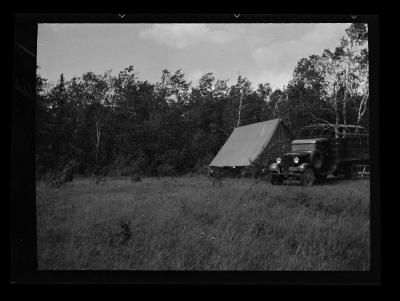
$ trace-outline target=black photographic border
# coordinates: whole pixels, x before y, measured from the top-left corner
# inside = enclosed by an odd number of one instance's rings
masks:
[[[12,53],[13,72],[11,109],[10,166],[10,283],[22,284],[43,283],[57,283],[134,284],[220,284],[224,285],[269,284],[381,284],[381,229],[379,127],[379,16],[371,15],[274,14],[116,14],[14,14]],[[42,23],[352,23],[355,22],[368,23],[369,32],[370,72],[370,129],[371,183],[370,223],[371,231],[371,260],[370,271],[341,272],[259,271],[208,271],[204,272],[190,271],[45,271],[37,270],[36,214],[34,150],[35,146],[34,133],[37,30],[37,24]]]

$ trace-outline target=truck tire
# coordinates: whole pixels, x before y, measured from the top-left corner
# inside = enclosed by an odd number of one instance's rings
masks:
[[[271,184],[274,185],[281,185],[283,182],[283,180],[281,176],[277,175],[271,175]]]
[[[327,180],[327,176],[326,174],[324,175],[316,175],[316,182],[317,182],[322,185],[323,184],[325,184]]]
[[[304,186],[312,186],[314,183],[316,178],[315,173],[313,169],[309,167],[307,167],[301,175],[301,184]]]
[[[344,167],[344,173],[345,179],[354,179],[355,177],[353,166],[353,164],[346,164]]]

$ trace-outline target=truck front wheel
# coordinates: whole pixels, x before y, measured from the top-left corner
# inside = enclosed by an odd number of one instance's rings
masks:
[[[281,176],[277,175],[271,175],[271,183],[274,185],[281,185],[283,182],[283,180]]]
[[[314,170],[311,168],[309,167],[305,169],[301,176],[301,184],[304,186],[311,186],[314,184],[315,180],[316,179]]]

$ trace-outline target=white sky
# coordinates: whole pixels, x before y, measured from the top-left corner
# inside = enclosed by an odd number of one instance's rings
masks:
[[[270,83],[273,88],[281,88],[288,83],[297,62],[302,58],[314,54],[321,54],[324,49],[334,49],[339,43],[339,39],[346,34],[344,30],[351,24],[338,23],[332,24],[314,24],[308,24],[39,24],[38,31],[37,63],[40,68],[38,73],[51,82],[56,82],[62,72],[66,79],[91,71],[97,73],[102,73],[110,69],[115,74],[132,64],[140,79],[154,83],[160,80],[161,72],[166,67],[171,73],[181,68],[187,80],[195,82],[206,72],[213,72],[217,79],[229,79],[231,83],[235,82],[239,73],[249,79],[254,86],[260,83]]]

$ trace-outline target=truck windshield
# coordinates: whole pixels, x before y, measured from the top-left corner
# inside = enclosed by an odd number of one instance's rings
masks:
[[[292,152],[301,151],[313,151],[315,148],[315,143],[301,143],[299,144],[292,144]]]

